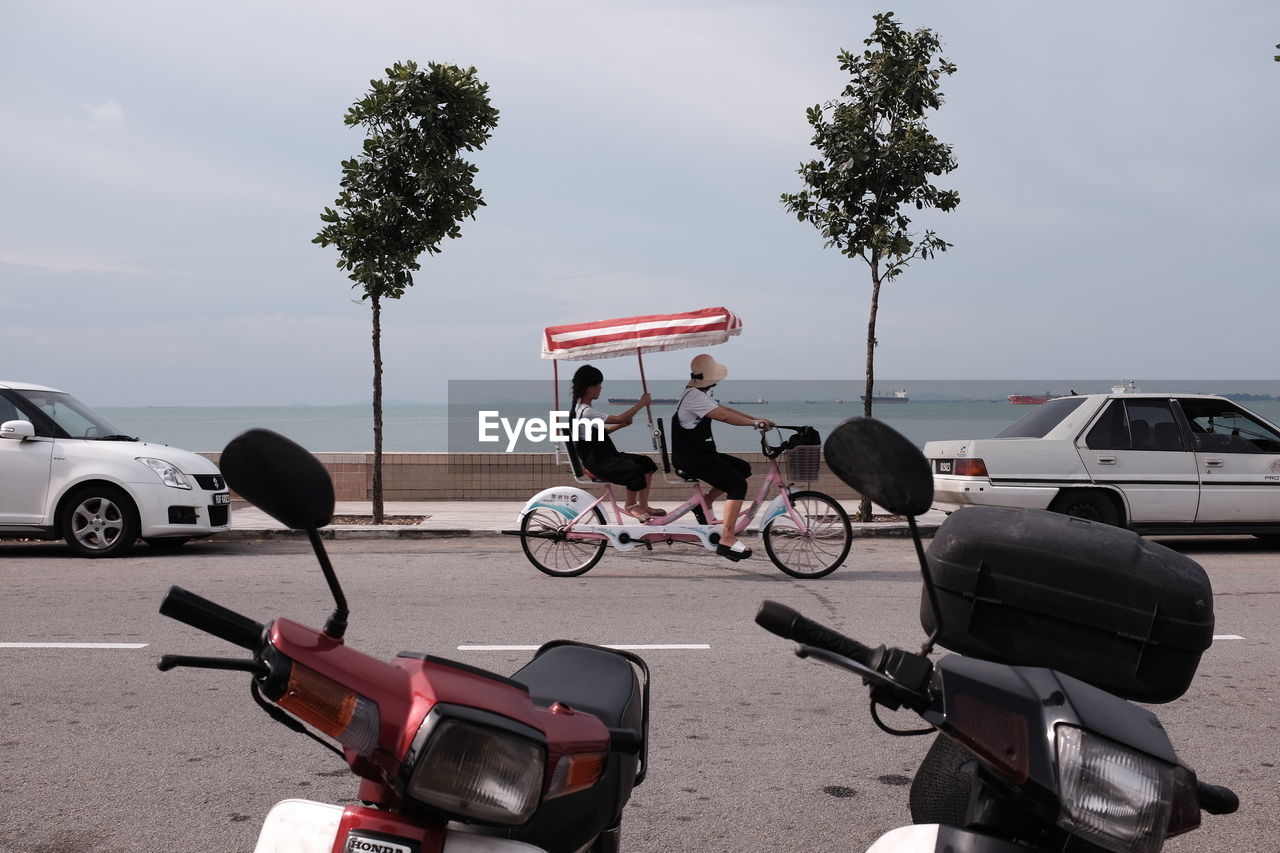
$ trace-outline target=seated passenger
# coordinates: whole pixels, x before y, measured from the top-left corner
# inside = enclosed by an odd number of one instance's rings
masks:
[[[658,467],[650,457],[639,454],[623,453],[614,446],[609,433],[631,424],[636,413],[651,401],[647,392],[636,404],[621,414],[607,415],[590,406],[602,393],[603,373],[592,365],[584,365],[575,372],[572,382],[573,411],[570,436],[581,436],[574,444],[582,464],[594,478],[624,486],[627,491],[625,511],[643,523],[653,516],[665,516],[667,511],[648,505],[648,498],[652,476]],[[589,424],[603,423],[603,439],[596,439],[597,428]],[[582,426],[574,426],[579,422],[588,422]]]
[[[723,405],[710,392],[727,374],[727,367],[716,362],[709,354],[700,354],[691,361],[691,377],[672,422],[672,439],[673,459],[676,469],[684,475],[704,481],[712,487],[705,495],[708,505],[722,494],[726,497],[723,506],[723,527],[716,553],[734,561],[750,557],[752,552],[737,539],[735,527],[747,489],[747,480],[752,470],[745,460],[717,451],[711,429],[712,420],[735,425],[762,427],[773,427],[771,419],[754,417]]]

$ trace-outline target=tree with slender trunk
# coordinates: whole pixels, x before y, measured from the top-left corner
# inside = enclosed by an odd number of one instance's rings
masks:
[[[912,260],[929,258],[951,246],[929,229],[921,235],[912,234],[906,210],[934,208],[947,213],[959,204],[959,193],[935,187],[930,178],[951,172],[957,165],[949,145],[943,144],[926,128],[925,113],[942,106],[941,78],[955,73],[955,65],[940,56],[940,40],[930,29],[906,31],[890,11],[874,15],[875,28],[858,55],[841,49],[837,62],[851,78],[839,98],[809,108],[806,115],[813,130],[812,144],[820,156],[800,166],[804,189],[780,198],[788,211],[817,228],[825,239],[825,246],[838,248],[846,257],[862,259],[870,269],[871,295],[866,341],[864,415],[872,416],[876,327],[882,285],[897,278]],[[864,499],[859,510],[863,521],[871,520],[870,502]]]
[[[336,245],[340,254],[337,266],[346,272],[372,308],[374,467],[371,489],[374,524],[383,523],[381,307],[384,299],[399,299],[413,283],[420,255],[440,253],[443,239],[461,237],[460,223],[484,204],[482,193],[473,181],[478,169],[461,154],[483,148],[497,124],[498,112],[489,102],[487,86],[476,77],[476,69],[431,63],[423,70],[410,60],[386,69],[386,78],[371,80],[371,90],[347,111],[344,124],[367,131],[361,154],[342,162],[341,190],[333,208],[326,207],[320,219],[326,224],[311,242],[324,246]]]

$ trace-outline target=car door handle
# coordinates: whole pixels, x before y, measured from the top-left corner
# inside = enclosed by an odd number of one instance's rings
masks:
[[[1223,467],[1225,461],[1221,458],[1207,458],[1203,460],[1206,467],[1215,468]]]
[[[1112,465],[1116,464],[1117,458],[1114,456],[1108,456],[1100,455],[1096,457],[1097,464]]]

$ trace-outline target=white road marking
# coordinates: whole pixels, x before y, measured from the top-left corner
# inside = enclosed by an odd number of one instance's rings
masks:
[[[1243,636],[1231,634],[1226,634],[1224,635],[1214,635],[1212,639],[1216,641],[1217,640],[1241,640],[1245,639]]]
[[[707,650],[711,648],[710,644],[612,644],[603,646],[607,648],[622,650]],[[457,651],[534,651],[542,646],[536,645],[462,645],[457,647]]]
[[[121,649],[134,650],[148,647],[148,643],[98,643],[76,642],[63,643],[51,642],[0,642],[0,648],[38,648],[93,649]]]

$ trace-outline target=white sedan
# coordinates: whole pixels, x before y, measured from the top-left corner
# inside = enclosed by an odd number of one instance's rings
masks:
[[[1132,528],[1141,533],[1229,533],[1280,534],[1280,429],[1231,400],[1213,395],[1137,393],[1117,389],[1114,393],[1063,397],[1047,401],[991,439],[928,442],[923,449],[934,474],[934,508],[949,512],[971,504],[1039,508]]]

